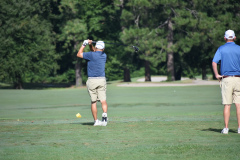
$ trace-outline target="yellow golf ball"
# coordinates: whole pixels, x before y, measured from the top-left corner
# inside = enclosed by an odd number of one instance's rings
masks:
[[[76,116],[77,118],[81,118],[81,114],[79,113],[77,113]]]

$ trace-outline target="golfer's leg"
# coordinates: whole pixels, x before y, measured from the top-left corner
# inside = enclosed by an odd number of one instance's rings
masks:
[[[238,122],[238,128],[240,128],[240,103],[235,103],[236,109],[237,118]]]
[[[223,111],[224,118],[225,128],[228,128],[229,121],[230,115],[230,111],[231,105],[224,105],[224,113]]]
[[[107,113],[108,105],[107,107],[106,96],[106,89],[107,91],[106,87],[107,88],[106,84],[106,80],[105,79],[101,79],[102,80],[99,80],[98,94],[98,98],[99,98],[102,105],[102,109],[104,113]]]
[[[97,102],[92,102],[91,107],[91,109],[94,120],[95,122],[97,119]]]
[[[102,100],[101,102],[102,106],[102,109],[104,113],[107,113],[107,110],[108,108],[106,100]]]

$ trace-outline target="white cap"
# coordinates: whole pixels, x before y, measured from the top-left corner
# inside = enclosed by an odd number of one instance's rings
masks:
[[[97,41],[96,46],[95,47],[99,49],[104,49],[105,47],[105,45],[103,41]]]
[[[225,33],[225,38],[228,39],[234,39],[235,38],[235,34],[233,30],[227,30]]]

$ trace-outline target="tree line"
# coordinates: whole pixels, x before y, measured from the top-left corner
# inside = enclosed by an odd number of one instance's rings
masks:
[[[237,37],[240,30],[239,25],[240,21],[240,5],[239,0],[123,0],[30,0],[0,0],[0,37],[1,41],[0,48],[0,82],[13,83],[15,88],[22,88],[22,83],[75,83],[77,87],[83,85],[87,79],[87,61],[78,59],[76,55],[84,39],[101,40],[112,43],[125,44],[121,45],[107,44],[105,51],[108,56],[106,67],[106,76],[108,81],[121,79],[126,82],[130,82],[132,77],[141,76],[145,75],[145,81],[151,81],[151,75],[167,75],[169,81],[180,80],[182,76],[193,78],[197,75],[202,75],[202,79],[207,79],[207,74],[212,74],[211,65],[212,59],[218,47],[224,43],[223,37],[226,30],[230,29],[234,30]],[[132,48],[123,45],[133,45],[139,47],[139,52],[135,52]],[[90,51],[87,47],[85,51]]]

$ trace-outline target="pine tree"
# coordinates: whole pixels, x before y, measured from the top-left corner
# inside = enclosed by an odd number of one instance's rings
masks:
[[[37,79],[44,80],[40,77],[47,77],[50,73],[54,73],[58,67],[56,61],[59,56],[55,53],[54,36],[52,32],[52,26],[49,19],[50,7],[49,1],[45,0],[38,1],[36,0],[28,1],[2,0],[0,3],[0,13],[1,25],[0,36],[1,40],[0,51],[1,51],[0,58],[0,77],[1,81],[10,82],[14,83],[15,88],[21,89],[24,82],[29,78],[33,81]]]
[[[80,11],[83,10],[83,3],[73,0],[72,1],[66,0],[62,0],[60,3],[59,7],[60,11],[62,14],[62,19],[63,21],[61,25],[61,34],[59,34],[59,41],[63,43],[62,49],[63,47],[63,53],[69,55],[67,56],[63,56],[69,59],[70,59],[70,63],[74,64],[75,68],[75,80],[76,86],[82,86],[82,66],[81,62],[78,58],[77,60],[76,54],[78,51],[83,40],[87,39],[88,32],[87,30],[87,26],[85,22],[82,17],[83,17],[83,13]]]
[[[129,0],[124,3],[124,8],[122,12],[121,18],[122,22],[121,24],[123,28],[122,31],[121,37],[122,41],[126,44],[132,44],[138,46],[139,46],[140,50],[137,54],[138,54],[139,59],[144,60],[145,74],[145,81],[151,81],[151,72],[150,68],[155,62],[156,64],[156,59],[153,58],[157,52],[161,43],[162,42],[158,40],[158,33],[156,33],[155,28],[154,29],[157,18],[156,20],[157,15],[154,15],[158,9],[156,5],[158,1],[138,0]],[[129,48],[125,54],[129,55],[130,51]]]
[[[207,79],[207,74],[211,68],[211,62],[214,55],[217,49],[220,45],[224,44],[224,32],[229,29],[232,29],[236,31],[239,30],[237,26],[240,22],[236,19],[239,18],[239,3],[236,1],[226,0],[228,1],[218,0],[208,1],[200,0],[202,1],[194,0],[191,4],[191,11],[194,15],[197,21],[197,24],[192,32],[192,43],[194,43],[190,51],[186,54],[185,59],[188,63],[189,68],[194,68],[202,73],[202,79]]]

